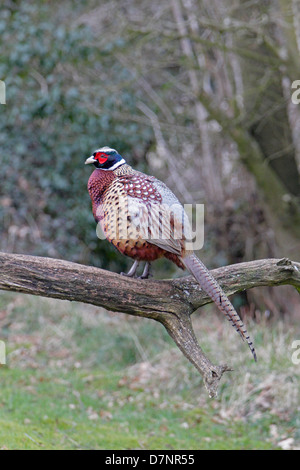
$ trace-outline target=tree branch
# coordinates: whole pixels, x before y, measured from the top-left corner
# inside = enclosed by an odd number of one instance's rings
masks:
[[[137,316],[151,318],[163,324],[179,348],[203,376],[205,385],[211,397],[216,396],[219,381],[225,371],[232,370],[226,365],[214,366],[200,348],[194,333],[190,317],[193,312],[201,306],[211,301],[192,277],[161,281],[132,279],[104,270],[56,259],[4,253],[0,253],[0,290],[11,291],[86,303],[104,307],[109,310],[118,311]],[[212,273],[228,295],[257,286],[274,286],[288,284],[295,286],[300,293],[300,264],[286,259],[266,259],[233,265],[213,270]]]

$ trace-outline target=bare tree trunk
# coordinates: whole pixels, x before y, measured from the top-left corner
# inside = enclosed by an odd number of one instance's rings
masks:
[[[291,101],[291,90],[289,95],[284,93],[283,80],[286,76],[292,81],[292,74],[299,74],[300,64],[293,18],[292,0],[279,0],[283,19],[274,24],[272,14],[276,8],[272,2],[268,1],[268,15],[266,19],[266,23],[262,26],[254,22],[254,18],[261,18],[261,4],[250,4],[245,0],[240,0],[239,8],[235,9],[234,18],[244,24],[244,33],[235,38],[235,43],[241,48],[254,50],[262,60],[252,60],[239,58],[243,75],[244,90],[245,116],[242,125],[256,143],[261,154],[261,176],[258,184],[263,192],[269,191],[270,183],[264,168],[269,169],[273,172],[278,182],[276,191],[284,203],[272,209],[273,214],[286,222],[285,226],[289,231],[293,230],[295,234],[300,233],[300,214],[299,210],[300,184],[300,177],[297,162],[297,150],[293,142],[293,130],[290,125],[288,106]],[[251,169],[251,155],[243,155],[247,166]],[[252,26],[247,29],[246,25],[252,21]]]
[[[224,372],[231,370],[227,365],[215,365],[206,357],[197,341],[191,322],[191,314],[201,306],[211,301],[193,278],[189,277],[163,281],[131,279],[104,270],[55,259],[12,254],[0,253],[0,289],[5,290],[86,303],[104,307],[111,310],[153,319],[163,324],[179,348],[200,373],[210,396],[216,396],[219,382]],[[212,271],[214,276],[228,295],[257,286],[273,286],[287,284],[293,285],[300,291],[300,264],[288,260],[266,259],[219,268]]]
[[[198,67],[198,64],[195,58],[191,42],[188,36],[188,31],[183,16],[180,0],[172,0],[172,5],[173,13],[176,25],[181,38],[180,41],[183,55],[191,62],[188,69],[188,75],[190,82],[191,90],[195,98],[195,107],[196,121],[198,126],[201,142],[201,156],[203,160],[203,181],[205,185],[205,193],[208,200],[217,202],[223,200],[222,187],[214,159],[211,147],[207,119],[208,113],[198,97],[200,90],[200,82],[196,71]],[[195,29],[197,29],[197,25],[188,14],[189,22],[192,26],[194,23],[193,31],[195,34]]]

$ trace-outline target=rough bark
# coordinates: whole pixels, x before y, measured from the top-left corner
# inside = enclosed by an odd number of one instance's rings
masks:
[[[216,396],[218,384],[224,372],[232,369],[226,365],[215,365],[206,357],[198,343],[191,322],[191,314],[201,306],[211,301],[192,277],[187,277],[163,281],[132,279],[100,269],[55,259],[13,254],[0,253],[0,290],[11,291],[86,303],[104,307],[109,310],[118,311],[137,316],[151,318],[163,324],[179,348],[203,376],[204,382],[210,396]],[[293,285],[300,293],[300,264],[286,259],[265,259],[223,267],[213,270],[212,273],[228,295],[257,286],[274,286],[286,284]]]
[[[266,15],[266,22],[265,26],[254,25],[253,19],[262,19],[262,7],[261,3],[239,0],[239,6],[235,10],[233,17],[243,25],[252,24],[252,29],[245,28],[242,34],[233,36],[234,44],[239,47],[256,53],[259,59],[252,59],[239,56],[238,60],[242,73],[244,89],[244,113],[235,119],[241,123],[231,134],[237,143],[242,162],[254,176],[269,210],[269,221],[276,234],[279,247],[290,246],[297,246],[300,232],[300,213],[299,208],[300,186],[299,170],[297,162],[297,150],[293,140],[293,130],[289,118],[289,107],[292,92],[290,87],[285,93],[284,84],[285,79],[291,82],[299,76],[299,57],[295,32],[293,24],[293,9],[291,1],[279,0],[278,5],[281,10],[282,19],[274,20],[274,2],[267,0],[264,4]],[[289,252],[289,256],[295,257],[296,253]],[[231,10],[232,2],[227,2]],[[264,60],[271,61],[268,66]]]

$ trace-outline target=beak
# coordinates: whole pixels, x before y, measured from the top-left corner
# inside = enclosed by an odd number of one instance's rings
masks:
[[[96,161],[94,157],[95,156],[92,156],[88,158],[85,162],[85,164],[90,164],[95,162]]]

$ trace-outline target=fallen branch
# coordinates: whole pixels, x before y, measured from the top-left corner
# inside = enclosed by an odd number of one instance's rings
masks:
[[[192,277],[187,277],[163,281],[132,279],[104,270],[56,259],[4,253],[0,253],[0,290],[5,290],[86,303],[104,307],[109,310],[122,312],[133,315],[151,318],[163,324],[182,352],[193,364],[204,378],[204,382],[211,397],[216,396],[218,384],[224,372],[231,370],[227,365],[213,365],[200,348],[194,333],[190,316],[199,307],[211,301]],[[257,286],[275,286],[289,284],[300,290],[300,264],[286,259],[265,259],[214,269],[212,273],[224,290],[229,295]]]

